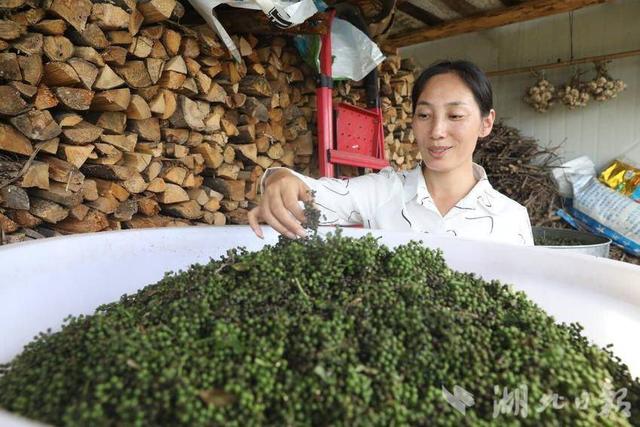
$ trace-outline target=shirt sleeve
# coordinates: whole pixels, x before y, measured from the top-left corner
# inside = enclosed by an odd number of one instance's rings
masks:
[[[366,220],[373,217],[378,207],[385,203],[391,195],[394,182],[393,171],[390,167],[376,174],[369,174],[348,179],[323,178],[317,179],[311,178],[286,168],[270,168],[265,171],[261,180],[260,188],[264,193],[264,180],[272,173],[279,169],[286,169],[305,183],[314,193],[314,203],[321,212],[320,225],[347,225],[362,224]]]
[[[519,234],[523,237],[524,245],[529,246],[533,246],[534,242],[531,223],[528,212],[526,207],[522,206],[522,212],[521,216],[519,230]]]

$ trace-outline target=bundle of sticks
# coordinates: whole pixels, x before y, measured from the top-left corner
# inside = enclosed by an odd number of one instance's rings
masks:
[[[490,182],[495,189],[520,203],[528,209],[532,224],[536,226],[552,226],[561,227],[562,222],[555,212],[560,206],[560,198],[550,173],[551,168],[559,166],[560,160],[556,152],[558,147],[544,148],[535,139],[522,136],[518,129],[506,125],[499,121],[494,124],[491,134],[478,142],[474,157],[474,161],[484,167]]]
[[[558,147],[546,148],[541,147],[535,139],[523,137],[517,129],[508,126],[499,122],[494,125],[491,135],[478,143],[474,156],[476,162],[483,165],[494,188],[512,198],[528,208],[532,225],[568,229],[572,227],[554,213],[562,206],[561,200],[550,174],[551,169],[558,166],[561,161],[557,154]],[[640,257],[635,257],[626,253],[618,247],[611,245],[609,258],[640,265]]]

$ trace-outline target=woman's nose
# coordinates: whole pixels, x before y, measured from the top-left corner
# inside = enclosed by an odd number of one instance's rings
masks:
[[[446,124],[444,119],[436,117],[434,117],[432,121],[431,136],[432,139],[443,139],[446,135]]]

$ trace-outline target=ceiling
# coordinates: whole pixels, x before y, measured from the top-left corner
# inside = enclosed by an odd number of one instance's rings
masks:
[[[608,0],[348,0],[349,2],[358,4],[368,22],[371,35],[378,42],[390,48],[396,48],[464,33],[486,29],[560,13],[569,12],[584,7],[605,2]],[[328,0],[329,5],[342,0]]]

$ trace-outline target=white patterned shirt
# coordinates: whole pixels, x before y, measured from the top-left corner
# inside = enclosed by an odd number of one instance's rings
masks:
[[[290,170],[315,192],[314,200],[321,213],[321,225],[350,225],[361,224],[366,228],[417,232],[524,245],[533,245],[532,231],[528,214],[525,207],[497,191],[490,184],[483,168],[474,163],[473,170],[477,183],[465,197],[461,200],[444,216],[438,210],[427,188],[420,165],[409,171],[396,171],[389,166],[377,173],[346,179],[324,178],[314,179]],[[272,172],[280,168],[271,168],[263,175],[263,179]]]

